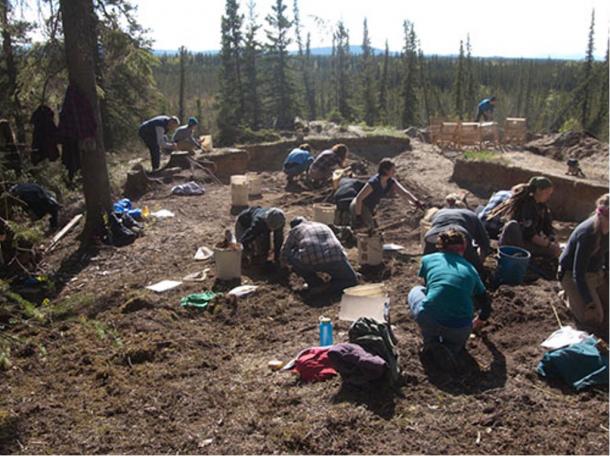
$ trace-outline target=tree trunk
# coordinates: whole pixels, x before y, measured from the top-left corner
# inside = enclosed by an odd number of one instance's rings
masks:
[[[8,93],[13,97],[11,101],[17,136],[17,142],[22,144],[26,142],[25,127],[25,123],[22,116],[22,108],[19,97],[20,90],[17,83],[17,68],[13,52],[8,16],[10,6],[7,0],[0,0],[0,24],[2,27],[2,44],[6,70]]]
[[[86,221],[82,240],[87,243],[94,236],[103,234],[104,228],[104,216],[111,208],[111,195],[103,139],[103,129],[96,89],[95,56],[96,41],[94,13],[92,0],[60,0],[65,42],[65,49],[70,83],[76,86],[89,101],[97,123],[97,128],[95,137],[79,139],[79,144],[86,210]]]
[[[100,31],[99,20],[94,13],[93,17],[95,40],[93,43],[94,48],[93,49],[95,60],[95,65],[96,83],[101,89],[103,96],[99,100],[101,120],[102,120],[102,130],[104,147],[110,149],[113,147],[113,136],[110,123],[108,106],[107,102],[106,81],[104,71],[104,61],[103,50],[101,47],[99,35]]]
[[[186,123],[184,118],[185,112],[185,76],[186,54],[186,49],[183,45],[179,50],[180,75],[179,86],[179,109],[178,116],[181,122]]]

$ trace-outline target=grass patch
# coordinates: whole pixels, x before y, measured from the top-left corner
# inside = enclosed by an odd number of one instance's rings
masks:
[[[393,127],[389,126],[364,126],[360,127],[367,133],[367,136],[387,136],[399,138],[403,139],[408,137],[404,134],[403,130],[399,130]]]
[[[474,161],[482,161],[502,163],[507,163],[507,162],[501,153],[495,151],[489,150],[470,150],[464,152],[464,159]]]
[[[115,348],[120,348],[124,345],[117,330],[101,321],[93,319],[86,319],[85,317],[81,317],[81,323],[93,332],[94,332],[97,338],[102,341],[110,341]]]

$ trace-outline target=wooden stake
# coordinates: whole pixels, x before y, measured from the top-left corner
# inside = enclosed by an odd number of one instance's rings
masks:
[[[46,250],[48,252],[50,252],[61,239],[80,221],[84,214],[79,214],[74,216],[70,222],[59,232],[52,238],[51,242]]]

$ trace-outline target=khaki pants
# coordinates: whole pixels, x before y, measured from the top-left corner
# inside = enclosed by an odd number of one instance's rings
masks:
[[[376,226],[376,224],[374,216],[370,209],[364,204],[362,204],[361,209],[361,217],[364,224],[368,229],[374,229]],[[356,198],[354,198],[350,205],[350,211],[352,219],[352,227],[354,227],[356,222]]]
[[[586,274],[586,282],[593,299],[591,303],[585,303],[570,272],[569,271],[564,274],[561,284],[566,294],[566,304],[575,317],[580,323],[591,324],[601,324],[607,319],[608,313],[609,298],[608,294],[609,292],[608,279],[602,271]]]

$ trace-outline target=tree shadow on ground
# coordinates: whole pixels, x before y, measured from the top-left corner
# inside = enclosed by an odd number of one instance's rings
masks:
[[[56,295],[59,295],[68,283],[89,265],[91,261],[100,251],[99,246],[93,245],[81,245],[79,248],[63,259],[58,269],[52,276],[54,282]]]
[[[397,396],[401,395],[400,391],[394,389],[389,387],[385,383],[373,382],[365,386],[358,386],[348,383],[342,382],[341,387],[333,397],[331,402],[336,403],[348,402],[357,405],[364,405],[372,412],[381,418],[388,420],[392,419],[395,415],[396,401]]]
[[[19,440],[19,421],[18,417],[6,413],[0,412],[0,454],[14,454],[21,450]]]
[[[456,372],[450,373],[440,368],[432,361],[424,357],[420,357],[425,372],[431,384],[448,393],[454,395],[472,395],[481,393],[485,391],[498,388],[504,386],[507,380],[506,361],[505,357],[489,339],[486,335],[482,335],[481,340],[492,355],[493,359],[488,369],[482,370],[477,362],[468,351],[464,351],[463,353],[456,357],[458,368]]]

